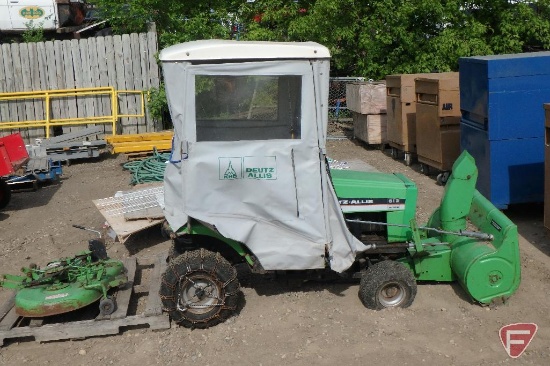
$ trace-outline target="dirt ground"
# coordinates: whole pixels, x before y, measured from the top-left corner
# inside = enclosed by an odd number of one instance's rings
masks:
[[[33,364],[100,365],[105,364],[128,365],[172,364],[231,365],[314,365],[358,364],[443,365],[547,364],[550,357],[550,312],[547,304],[550,291],[550,240],[543,226],[542,205],[526,205],[508,210],[507,214],[519,226],[522,267],[522,282],[518,292],[505,304],[495,309],[472,304],[458,284],[419,284],[417,298],[409,309],[374,311],[364,308],[357,295],[359,283],[307,283],[298,288],[272,280],[257,283],[253,288],[243,288],[246,303],[240,313],[225,323],[206,330],[190,330],[173,325],[170,330],[125,329],[119,335],[76,340],[39,343],[32,340],[7,341],[0,351],[0,364],[10,365]],[[105,222],[91,200],[112,196],[117,190],[129,190],[129,173],[122,169],[123,157],[107,156],[100,160],[64,166],[64,175],[60,184],[42,187],[36,192],[15,193],[7,209],[0,213],[0,273],[17,273],[19,268],[32,262],[44,265],[46,261],[71,255],[85,248],[91,233],[73,228],[73,224],[99,228]],[[439,202],[444,188],[437,185],[434,178],[421,175],[417,166],[409,168],[399,161],[393,160],[378,149],[370,149],[359,143],[348,140],[328,140],[329,157],[342,162],[354,159],[360,159],[382,171],[403,173],[417,183],[419,190],[418,222],[424,222]],[[160,231],[155,228],[146,231],[124,244],[111,243],[108,250],[112,258],[123,258],[129,256],[147,257],[167,250],[170,243],[161,237]],[[516,361],[508,357],[499,339],[498,332],[503,325],[519,322],[532,322],[538,324],[538,332],[524,354]],[[0,301],[6,300],[7,291],[0,291]]]

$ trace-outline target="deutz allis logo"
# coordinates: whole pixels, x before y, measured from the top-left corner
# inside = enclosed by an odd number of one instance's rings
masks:
[[[219,157],[219,179],[222,180],[250,179],[257,180],[277,180],[277,171],[276,156],[247,156],[245,157]]]
[[[37,19],[43,16],[45,11],[41,8],[37,6],[28,6],[23,8],[19,11],[20,16],[26,19]]]
[[[224,179],[237,179],[237,175],[232,165],[231,161],[230,160],[229,165],[224,174]]]
[[[261,157],[244,157],[243,161],[244,171],[244,176],[246,179],[267,180],[277,180],[277,171],[276,156],[263,156]]]
[[[270,167],[260,167],[256,168],[246,168],[245,172],[246,174],[246,178],[253,179],[274,179],[275,169],[276,168]]]
[[[219,180],[234,180],[242,178],[242,157],[219,157]]]

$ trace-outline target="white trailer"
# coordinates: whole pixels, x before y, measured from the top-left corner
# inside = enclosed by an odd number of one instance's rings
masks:
[[[46,31],[54,31],[60,33],[64,33],[77,30],[83,23],[85,18],[87,5],[83,0],[0,0],[0,33],[21,33],[32,27],[36,27],[41,28]]]

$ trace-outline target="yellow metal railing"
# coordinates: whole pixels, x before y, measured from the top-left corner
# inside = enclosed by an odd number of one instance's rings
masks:
[[[39,127],[45,127],[46,138],[49,138],[50,132],[50,127],[55,126],[107,123],[112,124],[112,134],[116,135],[116,124],[119,118],[128,117],[144,117],[145,106],[144,101],[144,92],[137,90],[116,90],[112,87],[99,87],[97,88],[85,88],[57,90],[5,93],[0,93],[0,103],[4,101],[21,100],[31,100],[42,99],[44,102],[44,119],[28,121],[19,121],[15,122],[7,121],[0,121],[0,129],[13,129]],[[110,97],[111,114],[107,115],[65,118],[51,118],[51,101],[59,98],[99,96],[106,95]],[[119,94],[139,94],[140,98],[141,113],[137,114],[120,114],[118,111],[118,98]]]

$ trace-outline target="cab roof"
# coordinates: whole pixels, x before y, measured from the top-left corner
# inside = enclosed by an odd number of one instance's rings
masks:
[[[215,40],[200,40],[175,45],[162,50],[160,54],[160,60],[166,62],[176,61],[225,60],[258,60],[267,59],[271,60],[278,59],[309,59],[330,58],[330,52],[326,47],[314,42],[273,42],[251,41]]]

